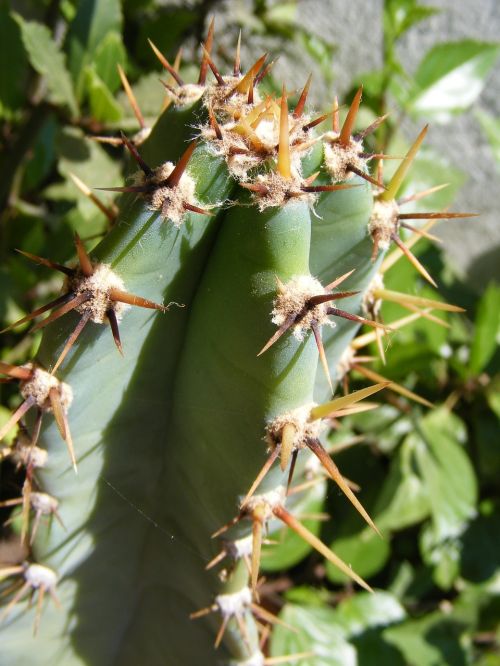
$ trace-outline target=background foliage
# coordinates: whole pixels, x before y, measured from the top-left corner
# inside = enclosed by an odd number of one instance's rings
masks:
[[[353,591],[343,576],[290,536],[262,558],[269,577],[262,595],[298,633],[276,628],[270,650],[275,654],[313,650],[317,656],[299,663],[320,666],[398,664],[426,665],[500,664],[500,441],[498,437],[500,358],[498,351],[500,286],[492,280],[480,293],[454,273],[442,249],[421,241],[417,252],[440,286],[441,298],[467,308],[466,315],[442,316],[448,330],[423,319],[392,336],[386,367],[379,360],[374,369],[410,388],[437,405],[432,411],[387,394],[378,410],[343,420],[330,436],[342,470],[362,486],[368,510],[386,536],[383,541],[374,536],[345,502],[329,522],[310,520],[309,524],[378,591],[373,595]],[[32,267],[12,250],[17,248],[62,262],[73,259],[72,232],[90,240],[104,233],[110,222],[75,186],[69,175],[74,174],[94,188],[121,184],[126,166],[121,149],[89,140],[88,135],[115,135],[119,127],[130,133],[140,128],[122,91],[116,65],[121,64],[130,79],[147,124],[152,124],[164,101],[159,65],[146,43],[149,36],[171,60],[184,42],[182,73],[189,79],[209,14],[224,22],[224,7],[216,2],[167,3],[156,0],[71,0],[13,3],[0,0],[0,117],[2,122],[0,162],[0,329],[55,296],[61,285],[42,267]],[[397,55],[399,39],[438,10],[411,0],[385,0],[383,15],[384,52],[382,68],[363,74],[365,121],[396,108],[377,136],[374,148],[402,154],[410,143],[400,129],[405,118],[446,123],[465,112],[472,113],[500,52],[499,44],[469,40],[439,44],[426,53],[411,77]],[[234,43],[241,27],[247,44],[266,42],[274,53],[284,50],[288,71],[287,86],[299,85],[290,66],[305,53],[324,78],[314,84],[320,90],[335,84],[333,61],[342,44],[329,43],[301,27],[298,2],[234,2],[232,23],[228,24],[216,57],[221,63],[232,58],[224,44]],[[450,185],[426,200],[422,210],[447,208],[467,177],[462,164],[447,164],[441,156],[426,148],[417,159],[405,195],[446,182]],[[1,360],[19,365],[33,354],[39,340],[21,327],[2,336]],[[387,288],[437,297],[410,266],[399,262],[387,275]],[[496,162],[500,164],[500,120],[482,111],[475,114]],[[18,495],[14,470],[4,464],[0,478],[2,499]],[[19,397],[6,386],[1,386],[0,425],[6,420]],[[310,513],[332,512],[331,497],[319,496]],[[397,305],[385,304],[383,315],[389,321],[405,313]],[[0,555],[3,559],[11,528],[4,529]],[[111,195],[99,193],[100,198],[111,206]],[[271,78],[271,84],[279,89],[281,81]]]

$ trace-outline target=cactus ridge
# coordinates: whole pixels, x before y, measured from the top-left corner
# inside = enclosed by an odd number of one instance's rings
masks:
[[[19,380],[23,402],[0,432],[0,440],[18,422],[22,425],[13,448],[2,452],[27,468],[22,495],[10,504],[20,507],[27,561],[0,571],[21,581],[2,613],[4,637],[0,652],[9,664],[21,664],[24,658],[15,644],[34,618],[18,604],[31,590],[38,593],[34,622],[40,646],[31,663],[97,664],[168,663],[220,663],[219,658],[240,666],[279,663],[279,658],[265,658],[260,646],[260,626],[281,622],[259,603],[259,575],[262,543],[283,524],[367,591],[372,588],[298,520],[301,508],[327,477],[334,481],[368,525],[379,530],[331,457],[324,438],[332,419],[376,406],[367,399],[386,388],[430,406],[426,400],[367,368],[359,350],[375,340],[383,357],[386,335],[420,316],[432,318],[432,309],[461,310],[455,306],[385,290],[382,275],[397,258],[405,255],[429,282],[436,284],[409,248],[429,230],[412,227],[406,220],[463,217],[462,213],[403,214],[398,207],[429,192],[398,201],[397,194],[426,132],[424,128],[387,185],[369,172],[369,161],[388,156],[366,152],[363,142],[385,119],[385,115],[355,133],[363,89],[357,91],[341,127],[337,100],[331,112],[314,118],[306,111],[311,76],[290,113],[285,85],[279,98],[261,93],[259,85],[272,66],[265,53],[242,75],[238,41],[232,74],[222,75],[212,57],[214,21],[203,46],[198,82],[186,83],[179,74],[180,57],[171,65],[151,41],[150,45],[167,72],[165,108],[153,128],[147,127],[123,69],[118,72],[140,128],[136,135],[103,138],[124,146],[136,168],[126,185],[109,188],[121,195],[119,215],[104,211],[113,222],[109,233],[90,255],[76,236],[77,269],[26,253],[27,258],[66,275],[65,293],[12,325],[22,324],[52,310],[35,328],[46,328],[36,363],[18,367],[0,363],[7,380]],[[383,299],[400,301],[412,315],[387,325],[379,317]],[[349,394],[347,376],[353,368],[374,384]],[[78,475],[70,482],[67,463],[57,446],[57,430],[65,442]],[[58,614],[43,602],[46,594],[63,607]],[[40,422],[44,411],[53,413],[56,427]],[[332,398],[336,383],[343,382],[347,395]],[[361,323],[372,327],[372,332],[354,338]],[[409,242],[400,239],[401,227],[414,232]],[[98,329],[109,323],[112,341]],[[38,414],[30,422],[23,417],[33,407]],[[332,128],[321,133],[318,128],[330,118]],[[187,307],[166,313],[174,302]],[[287,664],[302,655],[282,655]],[[135,453],[139,464],[132,470],[129,461]]]

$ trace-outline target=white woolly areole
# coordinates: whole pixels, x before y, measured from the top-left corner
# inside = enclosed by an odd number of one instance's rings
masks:
[[[364,313],[372,318],[376,318],[380,313],[382,307],[383,301],[382,299],[375,296],[375,292],[384,288],[383,275],[382,273],[376,273],[372,279],[363,296],[362,303],[362,308]]]
[[[66,414],[73,400],[73,393],[71,387],[67,384],[61,381],[46,371],[30,363],[20,366],[32,371],[32,377],[28,380],[20,382],[20,393],[24,399],[31,397],[35,398],[35,403],[43,412],[52,412],[52,407],[49,397],[49,393],[52,388],[57,388],[60,397],[61,405]]]
[[[214,112],[221,115],[224,120],[238,120],[242,115],[246,115],[253,107],[261,102],[261,98],[258,89],[254,86],[253,99],[253,103],[248,105],[248,93],[235,92],[229,96],[230,91],[242,80],[243,76],[224,76],[225,86],[214,83],[210,85],[205,89],[204,101],[206,108],[211,108]]]
[[[304,339],[306,331],[310,329],[312,324],[335,326],[335,323],[328,318],[327,309],[331,306],[331,302],[319,304],[305,312],[306,304],[311,297],[329,293],[324,288],[318,280],[309,275],[294,276],[288,283],[279,286],[278,293],[273,305],[272,316],[272,322],[279,327],[290,317],[304,312],[304,316],[292,327],[293,336],[300,341]]]
[[[205,91],[205,87],[199,84],[187,83],[175,89],[175,95],[167,89],[167,93],[171,95],[175,106],[186,106],[192,104],[202,97]]]
[[[250,588],[244,587],[237,592],[229,594],[223,594],[219,595],[215,598],[215,602],[224,618],[236,615],[245,611],[251,603],[252,599],[252,594]]]
[[[258,175],[254,182],[255,184],[263,186],[267,190],[261,193],[259,192],[254,195],[255,203],[261,212],[267,208],[272,207],[281,207],[287,202],[295,200],[306,201],[312,208],[318,196],[314,193],[302,191],[303,180],[298,172],[294,170],[294,164],[292,161],[292,174],[290,179],[285,178],[278,173],[272,172]]]
[[[245,506],[245,513],[251,514],[256,508],[263,512],[262,520],[265,521],[272,517],[274,508],[283,505],[286,497],[286,490],[284,486],[280,485],[273,489],[263,494],[254,494],[248,501]]]
[[[186,215],[186,211],[183,204],[188,203],[198,205],[195,195],[195,181],[186,169],[180,179],[179,183],[173,187],[162,185],[171,174],[175,167],[173,163],[167,161],[155,169],[152,176],[148,177],[142,172],[136,173],[134,177],[134,184],[139,185],[158,185],[149,195],[149,202],[148,206],[150,210],[160,211],[162,216],[169,219],[173,223],[175,227],[179,228],[184,221]]]
[[[111,309],[115,314],[118,321],[121,320],[123,313],[130,308],[130,305],[118,302],[112,301],[110,295],[111,289],[117,289],[121,291],[126,291],[123,280],[114,272],[108,264],[99,264],[94,265],[93,274],[89,276],[83,276],[80,272],[73,278],[68,281],[70,289],[77,295],[84,293],[91,294],[89,300],[79,305],[76,309],[81,315],[90,312],[90,320],[98,324],[103,324],[107,320],[107,316],[106,312]]]
[[[57,500],[53,497],[46,493],[36,492],[32,492],[30,495],[30,501],[32,506],[35,511],[38,511],[45,515],[46,514],[50,514],[57,510],[59,504]]]
[[[336,366],[335,371],[336,378],[340,381],[351,369],[354,358],[356,354],[356,350],[349,345],[343,352],[340,357]]]
[[[395,200],[386,201],[380,200],[375,200],[370,219],[368,223],[368,230],[374,239],[378,239],[378,245],[380,249],[385,250],[389,248],[391,241],[391,234],[398,230],[399,223],[398,218],[399,212],[399,208]]]
[[[43,468],[47,462],[48,456],[48,452],[44,449],[40,448],[36,446],[32,446],[28,438],[22,437],[28,441],[24,443],[19,439],[13,451],[12,456],[16,463],[26,466],[31,466],[34,468]]]
[[[51,569],[45,566],[37,564],[32,564],[27,567],[24,573],[25,580],[29,583],[32,588],[35,589],[42,587],[48,590],[55,588],[58,580],[57,574]]]
[[[308,439],[317,439],[324,428],[322,420],[309,421],[311,409],[315,406],[315,403],[311,403],[280,415],[268,423],[266,429],[266,434],[271,446],[275,446],[281,442],[283,428],[287,425],[293,425],[296,431],[293,441],[293,450],[304,448]]]
[[[235,178],[243,182],[249,179],[248,172],[257,167],[268,157],[266,154],[260,154],[249,148],[242,135],[232,131],[236,124],[231,121],[224,125],[219,125],[222,136],[220,140],[213,129],[209,124],[200,127],[201,136],[205,139],[215,155],[224,157],[229,170]]]
[[[339,134],[334,132],[328,132],[323,136],[324,156],[325,167],[335,182],[344,181],[352,178],[354,174],[348,168],[352,166],[364,172],[366,163],[366,159],[361,156],[363,149],[362,141],[357,141],[351,138],[347,147],[338,142]]]
[[[238,661],[238,666],[265,666],[265,659],[263,654],[259,651],[254,653],[251,657],[243,661]]]
[[[249,535],[233,541],[229,541],[223,542],[227,553],[235,560],[240,559],[245,556],[251,555],[253,548],[253,537],[251,533]]]
[[[277,158],[279,138],[279,117],[263,118],[253,130],[262,144],[257,148],[250,138],[246,138],[243,134],[235,130],[238,126],[238,122],[230,121],[224,124],[219,125],[222,138],[217,138],[216,134],[210,123],[200,127],[201,134],[211,145],[215,154],[224,157],[230,171],[239,181],[246,182],[250,177],[250,172],[266,162],[270,157]],[[300,182],[301,166],[301,160],[303,156],[301,145],[308,141],[307,135],[302,129],[307,120],[300,119],[304,122],[298,123],[291,114],[289,118],[290,134],[290,148],[291,170],[294,178]],[[302,198],[306,193],[301,193]]]

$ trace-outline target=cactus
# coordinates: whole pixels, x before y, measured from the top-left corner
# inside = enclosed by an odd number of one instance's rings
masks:
[[[324,447],[328,420],[363,408],[362,399],[390,387],[415,400],[420,398],[358,364],[353,338],[360,324],[369,324],[380,346],[390,327],[378,320],[380,298],[399,298],[425,316],[433,307],[458,308],[387,292],[379,279],[382,261],[392,242],[432,281],[397,233],[411,216],[400,213],[394,198],[425,133],[421,134],[387,186],[369,172],[363,140],[384,118],[359,133],[354,132],[362,92],[358,90],[341,127],[337,104],[328,116],[311,117],[305,109],[310,80],[290,113],[286,88],[278,99],[259,91],[266,67],[263,56],[242,75],[238,51],[232,74],[222,75],[211,57],[213,23],[203,51],[198,83],[185,83],[153,44],[153,48],[176,84],[165,86],[172,101],[152,128],[117,140],[128,149],[134,167],[126,185],[113,188],[121,194],[119,216],[108,235],[88,253],[77,237],[78,267],[69,267],[29,254],[28,258],[66,274],[64,295],[21,320],[27,321],[52,310],[35,328],[45,328],[41,349],[32,364],[17,367],[2,362],[0,370],[9,380],[18,381],[24,401],[0,433],[1,438],[17,423],[21,424],[14,447],[3,452],[27,468],[21,497],[10,503],[20,508],[20,537],[29,551],[28,560],[0,571],[15,587],[2,613],[1,663],[62,664],[237,664],[292,663],[295,655],[283,655],[283,661],[266,659],[259,647],[259,624],[280,622],[259,604],[260,551],[265,536],[284,523],[364,589],[371,587],[299,521],[298,515],[317,489],[294,490],[304,479],[312,456],[372,528],[378,529]],[[360,368],[375,384],[340,398],[331,395],[348,367]],[[27,593],[38,594],[34,610],[26,608]],[[123,71],[119,72],[128,94],[135,101]]]

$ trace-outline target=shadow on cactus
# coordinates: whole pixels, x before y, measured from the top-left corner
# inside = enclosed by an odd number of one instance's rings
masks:
[[[461,217],[459,213],[400,214],[396,195],[425,134],[424,129],[387,185],[383,185],[382,162],[390,156],[368,152],[362,141],[385,120],[380,117],[366,129],[355,132],[362,91],[357,92],[341,126],[337,101],[331,113],[315,117],[307,112],[308,80],[291,113],[286,87],[278,99],[260,89],[269,68],[264,55],[242,74],[238,44],[232,73],[222,75],[212,57],[213,21],[205,42],[197,82],[187,84],[154,45],[150,44],[167,71],[165,110],[152,128],[148,128],[122,68],[118,71],[140,127],[135,136],[103,137],[108,142],[125,146],[138,168],[125,185],[107,188],[120,193],[119,212],[108,234],[89,254],[77,237],[78,269],[31,255],[27,257],[67,275],[63,295],[18,321],[22,324],[52,310],[35,328],[46,328],[40,350],[30,366],[0,365],[5,381],[18,380],[24,401],[1,431],[2,438],[16,423],[23,424],[14,445],[1,451],[27,468],[21,496],[11,501],[27,558],[0,570],[5,586],[0,655],[9,664],[176,664],[226,663],[254,666],[298,661],[315,655],[267,656],[268,627],[283,621],[271,613],[260,591],[261,546],[284,524],[361,587],[371,592],[370,585],[302,523],[301,512],[318,486],[331,479],[372,529],[379,530],[363,506],[363,493],[353,480],[346,479],[329,454],[325,436],[335,419],[378,406],[366,400],[385,388],[428,405],[427,401],[366,367],[359,349],[376,339],[382,356],[391,333],[419,316],[433,318],[432,309],[461,310],[457,307],[390,291],[383,287],[384,255],[394,242],[396,255],[405,255],[428,281],[435,282],[409,249],[428,230],[410,226],[407,219]],[[352,368],[376,383],[361,390],[333,398],[333,388]],[[412,311],[409,317],[390,323],[380,321],[380,303],[384,298],[399,301]],[[75,476],[59,441],[58,432],[68,445]],[[400,227],[414,231],[414,239],[400,240]],[[83,182],[76,183],[91,199],[104,206]],[[29,389],[35,376],[43,375],[43,388]],[[371,326],[372,332],[354,338],[361,324]],[[181,303],[187,307],[169,311],[162,303]],[[35,609],[27,607],[26,597],[37,594]],[[46,411],[53,413],[55,423],[40,417]],[[368,170],[371,161],[379,162],[375,175]]]

